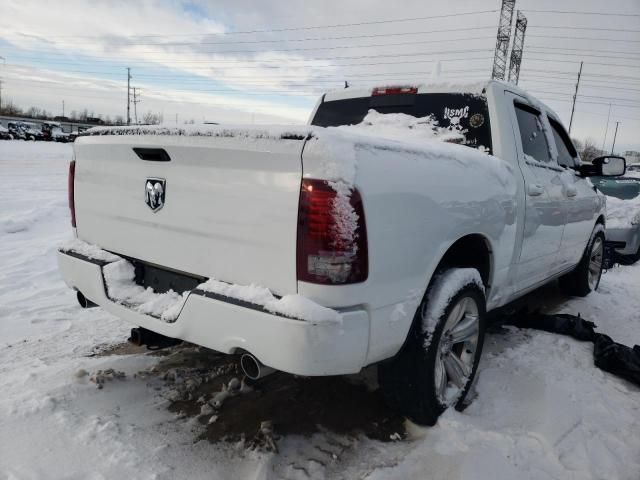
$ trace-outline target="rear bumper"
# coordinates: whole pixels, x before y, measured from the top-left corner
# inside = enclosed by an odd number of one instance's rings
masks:
[[[640,245],[640,226],[637,225],[629,228],[607,228],[606,233],[606,239],[612,246],[618,254],[627,255],[632,255],[638,252]]]
[[[67,285],[79,291],[87,298],[109,312],[136,326],[142,327],[166,336],[180,339],[225,353],[234,353],[240,349],[250,352],[264,364],[279,370],[295,374],[309,376],[337,375],[355,373],[365,366],[369,339],[369,316],[365,310],[341,311],[342,323],[313,323],[272,314],[237,302],[225,301],[195,290],[190,293],[176,322],[167,323],[155,317],[139,313],[109,299],[106,293],[102,272],[102,262],[90,260],[79,255],[58,252],[59,269]]]

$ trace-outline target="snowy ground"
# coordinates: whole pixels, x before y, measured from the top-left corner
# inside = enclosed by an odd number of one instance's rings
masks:
[[[81,310],[56,272],[55,246],[70,237],[66,192],[66,173],[72,147],[63,144],[0,141],[0,428],[0,479],[175,478],[240,479],[302,478],[435,479],[639,479],[640,475],[640,389],[593,367],[592,345],[542,332],[511,329],[488,337],[478,383],[479,396],[464,413],[448,411],[434,428],[424,429],[409,425],[408,439],[384,444],[361,436],[319,433],[309,437],[288,436],[278,439],[279,454],[249,451],[237,445],[196,440],[202,428],[196,422],[172,414],[153,382],[133,375],[156,364],[161,358],[139,353],[128,355],[90,356],[99,346],[121,343],[131,327],[98,309]],[[640,265],[615,269],[604,275],[599,292],[585,299],[566,300],[552,286],[531,295],[529,301],[550,309],[582,314],[596,323],[601,331],[628,345],[640,344]],[[127,373],[126,379],[110,381],[100,390],[84,376],[76,376],[81,369],[91,372],[110,368]]]

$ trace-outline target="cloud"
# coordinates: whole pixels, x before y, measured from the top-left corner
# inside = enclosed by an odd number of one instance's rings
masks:
[[[458,81],[487,79],[490,73],[496,31],[498,0],[445,2],[360,0],[309,2],[234,0],[191,1],[151,0],[124,1],[70,0],[63,2],[5,1],[0,19],[0,54],[8,59],[5,69],[0,64],[0,73],[5,79],[5,92],[21,105],[41,104],[53,110],[64,96],[69,104],[81,105],[110,116],[123,113],[126,95],[126,66],[132,66],[134,85],[142,91],[141,109],[165,110],[165,118],[177,112],[180,117],[238,119],[304,121],[322,90],[340,87],[345,79],[353,85],[427,80],[437,59],[441,59],[443,76]],[[618,144],[638,147],[639,141],[633,133],[639,123],[640,85],[632,80],[638,77],[638,43],[626,43],[619,40],[639,40],[636,17],[561,16],[530,13],[520,83],[555,109],[568,125],[575,70],[584,53],[584,75],[572,133],[579,137],[603,135],[608,109],[608,97],[625,99],[613,102],[611,122],[623,121],[618,136]],[[571,11],[602,11],[600,1],[566,0],[561,9]],[[640,13],[640,6],[619,0],[609,0],[607,11]],[[619,51],[621,59],[589,57],[590,49]],[[531,5],[531,9],[558,9],[554,1],[542,0]],[[556,39],[552,36],[610,38],[618,41]],[[543,29],[553,25],[578,27],[586,30]],[[605,75],[618,75],[616,88],[615,92]],[[472,15],[459,15],[471,11],[489,11]],[[622,66],[608,66],[601,63],[617,63]],[[589,29],[612,28],[604,32]],[[530,4],[518,5],[526,11]],[[453,13],[458,15],[428,19]]]

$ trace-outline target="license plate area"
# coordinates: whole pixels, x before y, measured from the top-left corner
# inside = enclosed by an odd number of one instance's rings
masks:
[[[198,285],[206,281],[206,277],[197,276],[164,268],[137,260],[128,258],[128,260],[135,266],[135,283],[146,288],[150,288],[156,293],[165,293],[171,290],[179,294],[195,289]]]

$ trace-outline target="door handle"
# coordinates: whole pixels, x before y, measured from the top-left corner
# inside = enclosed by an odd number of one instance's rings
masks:
[[[531,196],[539,196],[543,194],[544,192],[544,187],[540,184],[528,184],[528,195]]]
[[[575,197],[577,194],[577,190],[575,186],[566,186],[565,191],[566,196],[569,197]]]

